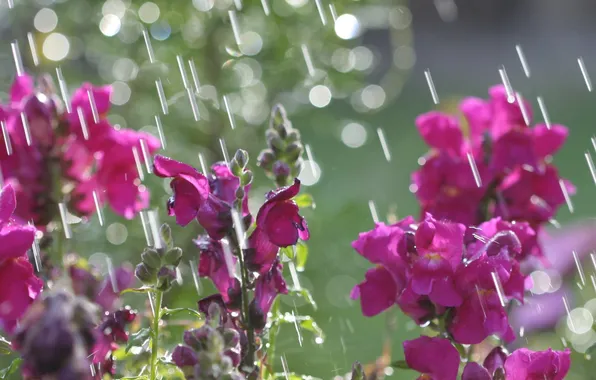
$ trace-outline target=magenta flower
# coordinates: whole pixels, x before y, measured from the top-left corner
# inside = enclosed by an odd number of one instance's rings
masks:
[[[33,268],[27,257],[27,250],[33,245],[36,229],[32,226],[16,224],[12,219],[16,206],[16,199],[14,189],[9,185],[5,185],[0,192],[0,327],[10,333],[16,326],[16,321],[21,318],[29,307],[41,292],[43,284],[41,280],[34,275]]]
[[[280,188],[267,194],[265,203],[261,206],[256,219],[256,228],[248,239],[249,249],[247,255],[247,262],[250,267],[263,273],[268,271],[276,257],[279,247],[288,247],[296,244],[299,238],[303,240],[308,240],[310,235],[306,221],[299,213],[299,208],[292,199],[300,192],[300,181],[295,178],[294,185]]]
[[[532,351],[524,347],[513,352],[506,360],[504,365],[507,380],[545,379],[554,380],[563,380],[570,368],[570,351],[568,348],[564,351],[554,351],[550,348],[545,351]]]
[[[517,260],[522,260],[529,256],[542,257],[542,251],[538,241],[538,235],[528,222],[516,222],[514,223],[506,221],[499,217],[488,220],[477,227],[470,227],[466,234],[471,242],[467,245],[468,257],[472,257],[476,253],[484,249],[487,241],[491,239],[500,232],[507,231],[512,231],[515,235],[521,244],[520,251],[516,255]]]
[[[490,375],[488,370],[479,364],[475,362],[468,362],[464,368],[461,380],[491,380],[494,378]]]
[[[93,363],[99,366],[99,372],[114,374],[115,368],[113,356],[113,352],[118,349],[119,345],[128,342],[128,335],[124,328],[135,320],[136,313],[128,309],[122,309],[112,313],[106,313],[102,322],[97,328],[97,339],[93,348]]]
[[[486,368],[491,375],[494,375],[497,370],[504,368],[504,364],[507,358],[507,354],[501,346],[497,346],[488,354],[483,363],[484,368]]]
[[[221,242],[213,239],[207,236],[199,236],[194,242],[199,250],[199,259],[198,272],[199,276],[210,278],[221,295],[226,304],[239,296],[239,281],[233,274],[237,259],[231,255],[226,258]]]
[[[105,149],[105,137],[114,130],[105,118],[110,108],[110,98],[112,91],[112,86],[95,87],[89,83],[83,83],[83,85],[76,90],[71,99],[71,106],[72,112],[68,114],[68,119],[70,127],[70,132],[83,142],[87,148],[94,152]],[[93,107],[88,94],[90,91],[100,120],[96,122],[93,115]],[[84,136],[83,128],[79,114],[80,108],[88,133],[87,140]]]
[[[403,345],[405,356],[405,360],[410,368],[423,374],[418,379],[446,380],[456,380],[460,362],[460,357],[457,350],[448,339],[442,338],[434,338],[422,336],[416,339],[404,341]]]
[[[232,205],[236,199],[236,192],[240,185],[240,179],[232,174],[228,166],[228,165],[223,162],[212,164],[211,169],[213,174],[209,180],[211,190],[214,196],[230,205]],[[248,194],[251,186],[247,184],[244,188],[245,195],[242,202],[243,216],[249,215],[248,204]]]
[[[269,271],[258,278],[255,283],[255,289],[254,298],[249,305],[250,315],[250,321],[256,328],[260,330],[264,328],[266,323],[268,313],[275,299],[278,294],[287,294],[288,290],[285,281],[283,277],[282,266],[280,262],[276,261],[271,267]]]
[[[418,116],[416,120],[416,125],[420,134],[426,143],[432,148],[437,150],[446,152],[451,155],[458,156],[461,154],[464,147],[464,140],[462,131],[456,118],[436,111],[432,111]]]

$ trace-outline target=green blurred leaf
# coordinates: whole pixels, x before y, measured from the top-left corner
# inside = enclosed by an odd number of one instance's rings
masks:
[[[135,333],[131,335],[127,343],[125,351],[127,354],[133,346],[143,346],[144,344],[149,338],[151,334],[151,329],[146,327],[141,329]]]
[[[276,373],[274,374],[274,378],[283,378],[291,380],[320,380],[322,379],[306,375],[300,375],[293,372],[289,372],[287,373],[284,372],[280,373]]]
[[[320,338],[321,342],[316,342],[320,344],[325,339],[325,335],[323,331],[314,320],[310,316],[306,316],[306,319],[302,320],[300,323],[301,328],[311,332],[316,335],[317,338]]]
[[[290,293],[301,297],[306,301],[307,301],[316,311],[317,307],[316,303],[309,290],[303,288],[298,290],[296,289],[290,290]]]
[[[292,260],[293,260],[295,256],[294,250],[291,246],[289,247],[284,247],[280,248],[280,252],[289,259]]]
[[[11,353],[12,353],[11,343],[3,337],[0,336],[0,355],[8,355]]]
[[[12,361],[12,362],[8,367],[1,370],[0,371],[0,379],[7,379],[10,375],[14,373],[19,369],[22,362],[22,358],[17,358]]]
[[[305,267],[308,257],[309,249],[308,251],[308,247],[305,243],[301,242],[300,241],[297,245],[296,250],[296,270],[300,272],[304,271]]]
[[[390,366],[393,368],[400,369],[411,369],[405,360],[398,360],[393,362],[392,362]]]
[[[162,317],[164,316],[176,314],[181,312],[185,312],[190,314],[191,315],[195,316],[201,320],[205,320],[204,319],[201,314],[197,311],[193,309],[189,308],[173,308],[175,309],[162,308]]]
[[[312,195],[307,193],[303,193],[298,195],[293,199],[296,204],[299,208],[314,208],[315,206],[314,199]]]
[[[131,288],[125,289],[120,292],[120,294],[133,293],[148,293],[152,291],[152,288],[150,287],[143,287],[139,288]]]

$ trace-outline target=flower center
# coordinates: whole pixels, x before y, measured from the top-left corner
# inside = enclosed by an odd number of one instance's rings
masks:
[[[459,190],[456,187],[452,186],[443,186],[443,191],[446,195],[450,197],[454,197],[458,195],[459,194]]]

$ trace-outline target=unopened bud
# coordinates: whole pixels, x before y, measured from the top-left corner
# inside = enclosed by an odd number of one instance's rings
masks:
[[[159,271],[157,275],[157,289],[161,291],[166,291],[170,289],[173,283],[176,279],[176,272],[172,268],[164,266]]]
[[[262,168],[267,171],[271,171],[273,163],[275,160],[275,155],[273,151],[269,150],[263,150],[259,155],[257,161],[258,166]]]
[[[301,136],[299,130],[295,129],[293,129],[288,132],[288,134],[285,140],[289,143],[294,142],[298,142],[301,140]]]
[[[290,174],[291,170],[289,166],[289,165],[282,161],[276,161],[274,165],[273,166],[273,173],[276,178],[279,177],[288,177]]]
[[[282,151],[284,148],[284,142],[277,131],[272,129],[266,131],[266,139],[269,146],[269,147],[275,151]]]
[[[352,368],[351,380],[365,380],[365,374],[364,369],[361,363],[357,362],[355,362]]]
[[[237,330],[228,328],[225,328],[223,332],[224,343],[227,348],[234,347],[235,347],[239,344],[240,340],[240,336]]]
[[[182,249],[178,247],[174,247],[166,252],[164,256],[164,262],[169,265],[176,266],[174,267],[178,266],[182,258],[183,253]]]
[[[270,127],[273,128],[277,125],[283,124],[287,119],[287,113],[284,107],[280,104],[275,104],[272,109],[270,123]]]
[[[286,149],[286,156],[288,160],[288,161],[293,162],[297,160],[302,154],[304,150],[304,149],[301,143],[297,142],[292,142],[294,143],[289,144]]]
[[[238,149],[235,154],[234,159],[242,168],[245,168],[248,163],[249,157],[248,153],[244,150],[240,149]]]
[[[147,248],[141,255],[141,259],[144,264],[149,268],[156,270],[160,268],[162,265],[162,263],[160,255],[156,250],[151,248]]]
[[[242,187],[238,187],[235,193],[236,199],[241,200],[244,198],[245,194],[245,192],[243,188]]]
[[[250,171],[245,171],[240,178],[241,187],[242,186],[246,186],[250,184],[251,184],[253,177],[253,173]]]
[[[160,235],[162,240],[165,244],[166,247],[171,248],[173,244],[173,242],[170,225],[163,223],[160,229]]]
[[[148,268],[144,263],[142,263],[137,265],[135,269],[135,275],[143,284],[148,285],[154,285],[157,279],[156,276],[156,271]]]

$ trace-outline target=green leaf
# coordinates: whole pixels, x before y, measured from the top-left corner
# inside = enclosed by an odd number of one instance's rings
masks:
[[[398,360],[396,361],[395,361],[389,365],[393,368],[400,369],[411,369],[405,360]]]
[[[293,260],[295,256],[295,253],[293,247],[289,246],[290,247],[284,247],[280,248],[280,252],[290,260]]]
[[[310,316],[306,316],[306,318],[300,322],[300,326],[304,329],[311,332],[316,335],[317,339],[318,337],[317,343],[322,344],[325,338],[325,335],[323,331],[318,325]]]
[[[0,336],[0,355],[8,355],[12,353],[11,343],[3,337]]]
[[[318,309],[315,301],[310,292],[306,289],[302,288],[303,289],[293,289],[289,291],[290,294],[295,295],[301,297],[310,304],[313,308],[314,310]]]
[[[151,329],[149,328],[143,328],[131,335],[127,343],[125,351],[127,354],[133,346],[143,346],[144,344],[149,338],[151,334]]]
[[[196,316],[199,320],[204,320],[203,316],[197,311],[193,309],[189,308],[173,308],[175,309],[162,308],[162,318],[163,316],[172,315],[177,313],[184,312],[191,314],[189,315]]]
[[[297,243],[296,252],[296,270],[300,272],[304,271],[305,266],[308,258],[308,252],[309,254],[308,246],[302,242]]]
[[[143,286],[145,287],[137,288],[131,288],[125,289],[120,292],[120,294],[133,293],[148,293],[152,291],[153,289],[150,287],[149,287]]]
[[[1,370],[0,371],[0,379],[7,379],[10,375],[14,373],[19,369],[22,362],[22,358],[17,358],[12,361],[12,362],[8,367]]]
[[[458,343],[454,342],[454,345],[456,349],[457,349],[459,353],[461,358],[466,358],[468,357],[468,353],[465,347],[462,345]]]
[[[298,195],[293,199],[296,204],[299,208],[315,208],[315,206],[314,199],[312,195],[307,193],[303,193]]]

